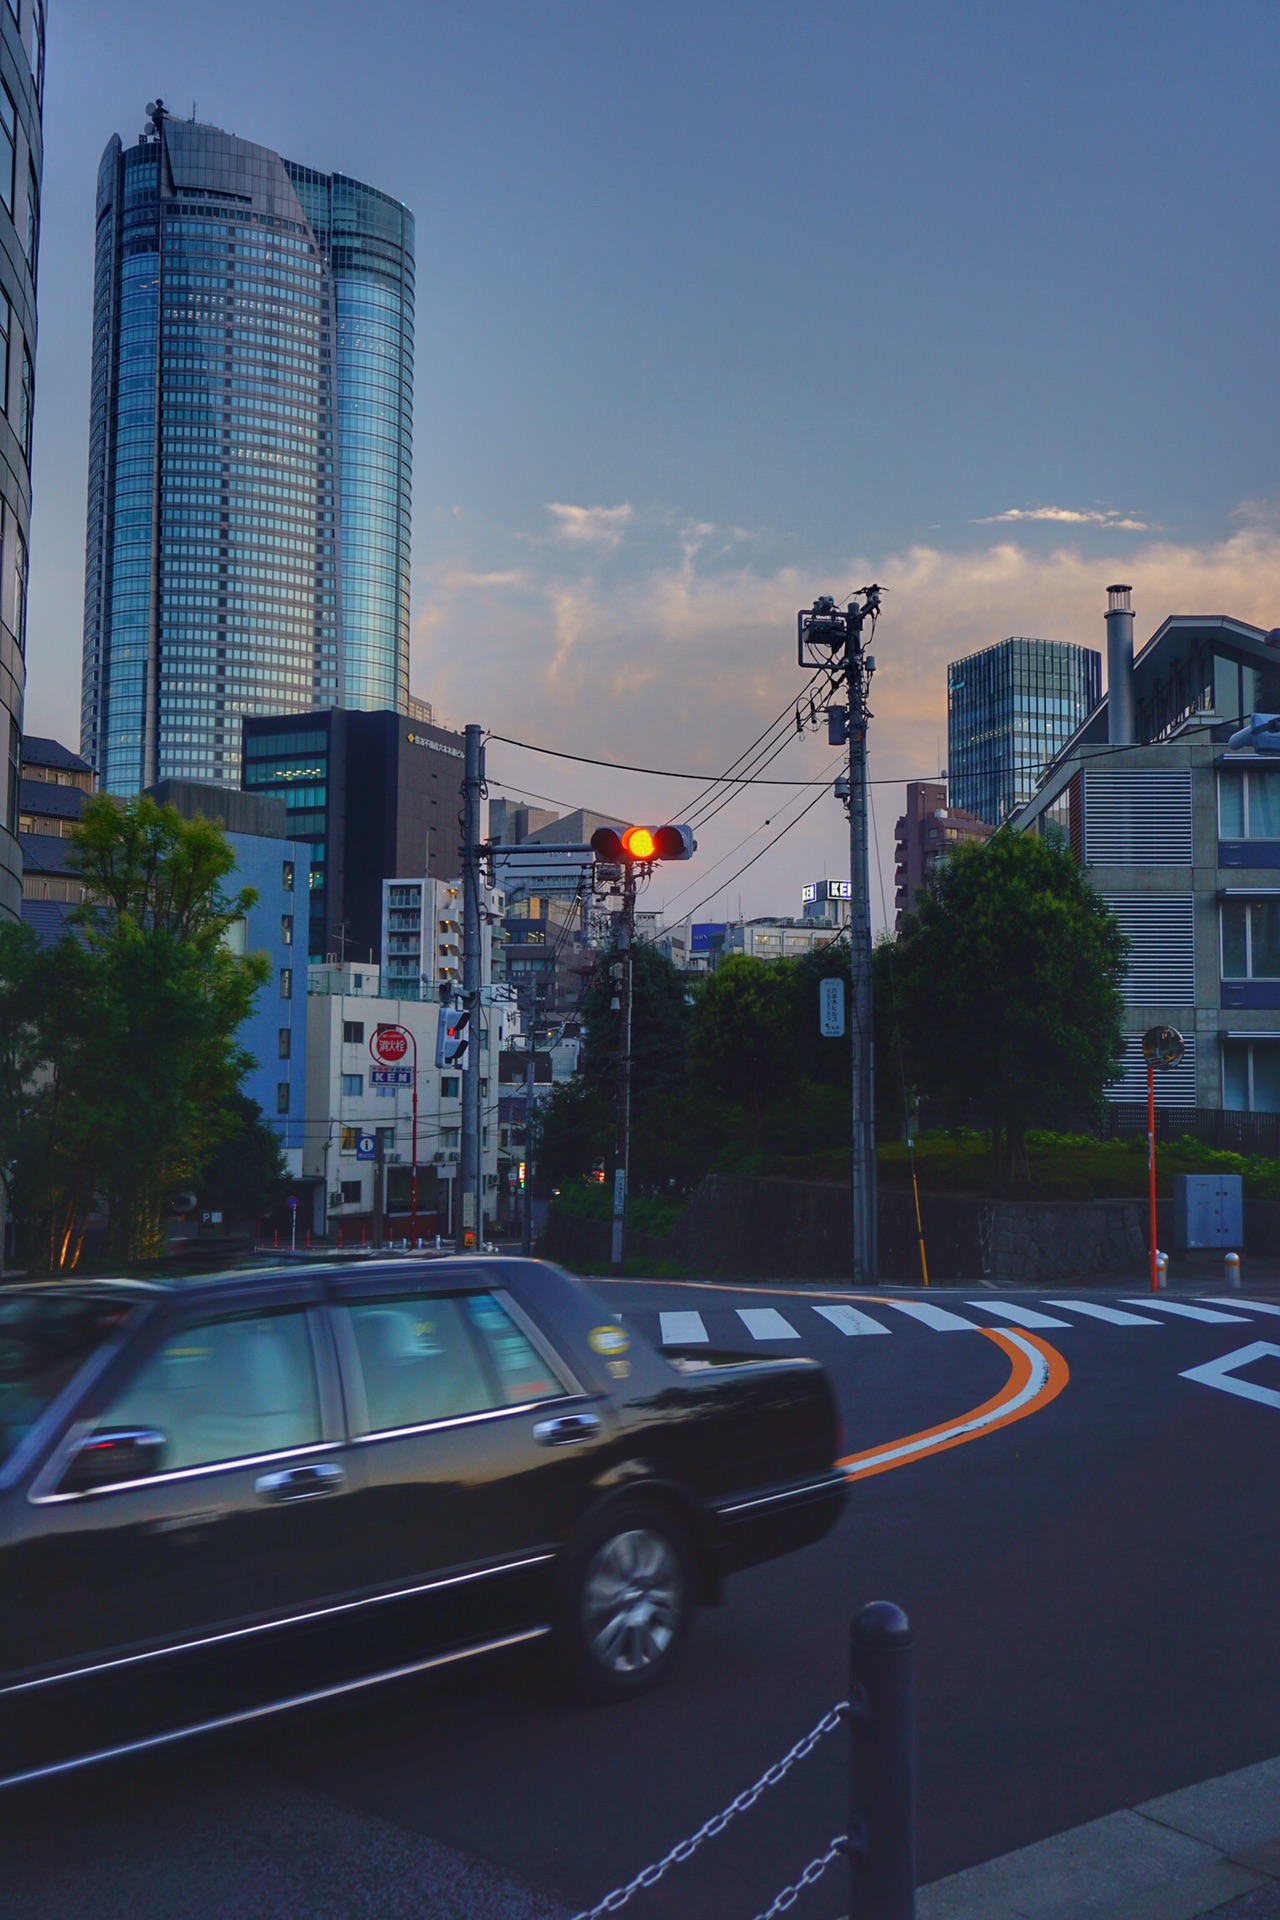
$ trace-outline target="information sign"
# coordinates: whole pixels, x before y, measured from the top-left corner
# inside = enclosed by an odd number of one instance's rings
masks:
[[[845,981],[838,977],[827,977],[820,982],[820,1032],[823,1037],[842,1037],[846,1030],[845,996]]]

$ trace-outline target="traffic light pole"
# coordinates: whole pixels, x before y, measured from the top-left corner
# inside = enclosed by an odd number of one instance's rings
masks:
[[[848,697],[851,913],[850,920],[851,982],[853,1281],[855,1286],[877,1284],[877,1173],[874,1128],[874,1078],[872,984],[872,936],[870,910],[867,739],[870,668],[863,646],[864,613],[850,602],[845,660]]]
[[[463,1064],[456,1218],[456,1246],[459,1253],[478,1248],[482,1224],[483,1178],[482,1133],[480,1123],[480,1001],[482,948],[481,814],[484,762],[481,725],[469,723],[465,730],[462,866],[463,878],[463,1003],[470,1011],[466,1051]]]
[[[622,983],[618,1060],[616,1134],[611,1261],[615,1273],[620,1273],[624,1259],[626,1202],[628,1189],[631,1115],[631,1074],[634,934],[636,891],[636,875],[632,863],[623,864],[623,908],[618,931],[618,951],[622,966]]]

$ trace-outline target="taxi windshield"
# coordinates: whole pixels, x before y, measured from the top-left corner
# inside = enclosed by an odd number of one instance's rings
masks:
[[[32,1426],[88,1359],[106,1341],[112,1338],[137,1310],[135,1301],[78,1289],[52,1289],[0,1296],[0,1465],[6,1463]]]

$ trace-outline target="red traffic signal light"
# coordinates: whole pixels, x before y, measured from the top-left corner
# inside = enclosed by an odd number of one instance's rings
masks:
[[[686,825],[669,825],[655,826],[633,825],[620,831],[610,828],[600,828],[591,837],[591,847],[597,859],[607,864],[651,865],[660,860],[689,860],[697,847],[691,828]]]

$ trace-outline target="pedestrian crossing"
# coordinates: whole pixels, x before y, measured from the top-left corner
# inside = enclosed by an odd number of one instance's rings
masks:
[[[805,1340],[815,1331],[815,1319],[848,1340],[905,1331],[909,1325],[940,1333],[985,1331],[1010,1326],[1032,1330],[1066,1331],[1098,1322],[1120,1329],[1156,1329],[1185,1320],[1214,1325],[1249,1325],[1251,1315],[1280,1316],[1280,1303],[1209,1297],[1196,1304],[1152,1297],[1127,1299],[1115,1306],[1085,1299],[1046,1299],[1035,1306],[995,1299],[962,1302],[977,1318],[933,1302],[884,1296],[873,1301],[874,1312],[843,1302],[790,1301],[785,1312],[773,1307],[755,1307],[652,1310],[643,1308],[626,1311],[623,1317],[655,1336],[662,1346],[740,1345],[744,1333],[750,1341],[767,1345]]]

